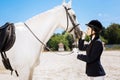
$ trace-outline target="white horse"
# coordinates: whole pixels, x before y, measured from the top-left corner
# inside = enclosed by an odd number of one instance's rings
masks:
[[[37,66],[39,63],[40,54],[43,48],[43,44],[39,42],[41,41],[45,44],[50,38],[53,34],[56,29],[58,28],[62,28],[67,31],[69,31],[78,24],[77,20],[75,18],[75,14],[73,10],[71,8],[71,3],[69,2],[70,3],[65,3],[52,9],[45,12],[37,15],[27,20],[23,23],[22,22],[18,23],[15,23],[15,25],[16,41],[13,47],[8,51],[5,53],[7,54],[13,68],[13,69],[17,70],[17,71],[19,75],[19,80],[32,80],[33,73],[35,66]],[[38,39],[35,38],[37,37]],[[34,36],[33,34],[34,32]]]

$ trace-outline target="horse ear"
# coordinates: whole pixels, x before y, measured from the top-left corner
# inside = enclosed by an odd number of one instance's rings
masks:
[[[68,3],[70,6],[71,8],[72,6],[72,0],[70,0]]]

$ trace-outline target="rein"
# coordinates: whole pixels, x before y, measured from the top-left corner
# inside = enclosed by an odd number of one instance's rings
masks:
[[[48,47],[47,46],[47,45],[42,42],[33,32],[25,22],[24,24],[27,28],[38,41],[43,45],[44,45],[44,47],[50,51],[53,51]],[[55,54],[63,56],[72,54],[72,52],[68,54],[63,54],[55,53]]]
[[[24,24],[32,34],[39,42],[43,45],[50,51],[52,50],[44,44],[33,32],[25,22]]]

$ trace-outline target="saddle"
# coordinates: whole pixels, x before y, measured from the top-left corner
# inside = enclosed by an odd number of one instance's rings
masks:
[[[12,47],[14,44],[16,38],[15,33],[15,27],[13,23],[7,23],[9,22],[6,23],[2,26],[0,28],[0,51],[2,59],[2,61],[4,65],[5,68],[11,71],[11,75],[13,71],[14,71],[10,63],[9,59],[6,54],[5,52],[12,48]],[[18,74],[16,70],[15,70],[17,77],[18,75]]]
[[[13,23],[8,23],[7,21],[7,23],[0,27],[0,52],[4,52],[9,50],[13,45],[15,41],[16,38],[15,33],[15,27]]]

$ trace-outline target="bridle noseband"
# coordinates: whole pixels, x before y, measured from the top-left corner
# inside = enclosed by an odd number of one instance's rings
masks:
[[[66,12],[67,22],[67,26],[65,31],[66,33],[68,29],[69,25],[69,20],[68,20],[69,18],[73,26],[73,28],[68,31],[69,33],[70,32],[74,29],[76,29],[74,28],[80,25],[78,23],[77,26],[74,22],[74,21],[68,11],[72,9],[73,8],[68,8],[67,10],[66,6],[63,6]]]

